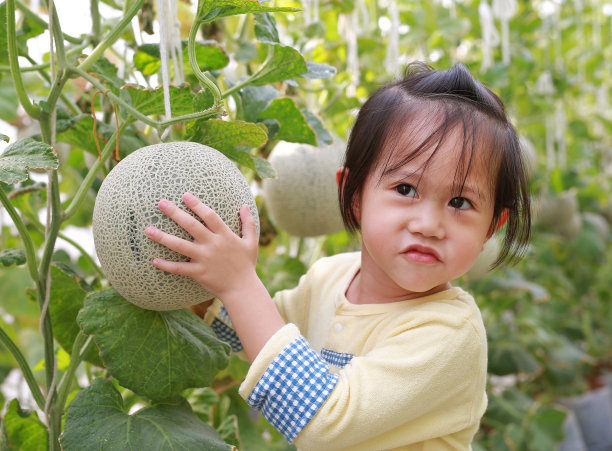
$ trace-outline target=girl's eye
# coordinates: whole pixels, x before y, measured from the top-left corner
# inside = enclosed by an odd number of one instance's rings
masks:
[[[450,206],[456,209],[458,209],[462,210],[471,208],[472,206],[471,202],[467,199],[463,197],[456,197],[452,199],[451,199],[449,203]]]
[[[412,185],[406,184],[401,184],[396,187],[396,191],[403,196],[411,197],[415,197],[416,195],[416,190]]]

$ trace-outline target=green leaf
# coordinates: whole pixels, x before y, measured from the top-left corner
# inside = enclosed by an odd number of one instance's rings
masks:
[[[272,45],[270,50],[272,53],[270,57],[266,59],[265,65],[254,75],[249,84],[257,86],[286,80],[308,72],[308,67],[304,59],[300,53],[292,47],[279,45]]]
[[[19,104],[16,91],[11,79],[8,76],[5,80],[0,80],[0,119],[8,122],[12,122],[16,120],[18,116],[17,112]]]
[[[140,86],[132,85],[126,85],[121,88],[121,95],[124,99],[128,98],[131,105],[145,115],[163,115],[165,112],[163,88],[149,89]],[[193,95],[189,85],[175,86],[170,85],[169,88],[171,108],[172,115],[175,117],[193,112]]]
[[[517,343],[507,342],[496,342],[495,346],[491,346],[489,350],[489,372],[496,375],[505,375],[522,372],[529,373],[534,373],[541,368],[540,364],[530,353]]]
[[[200,420],[192,411],[190,405],[182,398],[178,397],[142,409],[132,415],[127,414],[121,395],[109,380],[96,379],[91,386],[78,393],[68,407],[64,431],[59,440],[64,451],[92,451],[133,449],[134,450],[157,450],[161,449],[178,450],[231,450],[231,446],[223,442],[218,433],[209,425]]]
[[[263,178],[270,178],[274,173],[270,164],[265,160],[252,155],[249,151],[266,143],[267,137],[265,126],[243,121],[226,121],[218,119],[197,121],[190,129],[187,140],[207,145],[218,150],[234,161],[255,171]]]
[[[325,79],[330,78],[336,75],[337,71],[335,67],[328,65],[320,63],[314,62],[306,62],[308,70],[306,73],[302,73],[301,77],[309,79]]]
[[[256,0],[199,0],[197,10],[197,20],[204,22],[209,22],[218,18],[249,13],[278,12],[297,12],[299,9],[287,7],[268,7],[261,4]]]
[[[60,264],[53,264],[50,269],[51,273],[50,306],[49,308],[53,324],[53,330],[55,338],[61,346],[67,353],[71,353],[74,341],[77,336],[81,331],[76,320],[79,312],[83,306],[83,301],[88,292],[82,280],[75,274],[71,273],[69,269],[65,266]],[[102,362],[99,357],[97,349],[92,349],[84,359],[98,366],[103,366]]]
[[[0,156],[0,181],[8,184],[12,184],[24,181],[29,178],[28,169],[57,169],[58,165],[58,160],[55,152],[52,147],[45,143],[40,142],[30,138],[23,138],[8,146]]]
[[[322,121],[318,116],[311,112],[305,109],[300,110],[308,123],[315,132],[317,136],[318,145],[323,146],[331,144],[333,142],[333,138],[329,131],[325,127]]]
[[[10,449],[25,451],[47,451],[47,431],[45,426],[40,420],[36,412],[22,410],[17,399],[13,399],[10,403],[7,411],[4,417],[4,424],[10,445]]]
[[[3,141],[8,143],[10,140],[10,138],[8,136],[1,133],[0,134],[0,141]]]
[[[202,71],[217,70],[226,66],[229,62],[229,57],[223,48],[215,41],[200,41],[195,43],[195,54],[198,65]],[[159,44],[154,44],[150,43],[141,45],[136,52],[133,59],[135,68],[146,76],[152,75],[158,72],[161,66],[161,61]],[[184,70],[186,74],[192,73],[186,41],[182,41],[182,57]]]
[[[22,265],[26,263],[26,255],[24,249],[7,249],[0,252],[0,263],[4,266],[18,265],[16,266]]]
[[[273,139],[317,145],[317,137],[313,129],[302,112],[299,109],[294,99],[287,97],[280,97],[271,101],[267,108],[258,115],[258,119],[262,120],[267,119],[273,119],[279,123],[279,129],[277,133],[274,137],[269,137],[269,139]]]
[[[229,64],[229,57],[223,48],[215,41],[202,41],[200,42],[196,42],[195,49],[195,54],[198,65],[201,70],[204,71],[218,70],[223,68]],[[189,74],[193,72],[189,61],[188,50],[185,42],[183,45],[183,61],[185,74]]]
[[[118,76],[118,68],[105,57],[101,57],[91,66],[90,72],[97,76],[106,86],[112,89],[115,94],[117,94],[119,89],[126,83]]]
[[[277,98],[281,95],[278,90],[268,85],[262,86],[246,86],[239,91],[239,94],[242,101],[242,116],[244,120],[251,122],[257,122],[258,114],[266,108],[273,99]]]
[[[98,156],[93,130],[93,120],[92,116],[84,114],[67,119],[58,119],[57,124],[57,140],[85,150],[94,155]],[[121,133],[119,141],[120,155],[123,156],[148,144],[145,138],[140,134],[128,128]],[[104,146],[105,142],[110,138],[116,129],[116,127],[102,122],[97,122],[97,131],[100,148]]]
[[[78,323],[85,334],[92,334],[100,351],[100,356],[110,372],[122,385],[140,395],[156,400],[165,399],[180,393],[184,388],[208,386],[218,371],[228,364],[229,346],[218,340],[208,325],[187,309],[161,312],[141,309],[128,302],[113,289],[91,292],[85,298],[83,308],[78,316]]]
[[[255,23],[254,29],[255,33],[255,37],[261,42],[265,44],[279,44],[280,41],[277,28],[275,19],[268,13],[259,13],[255,14],[254,13]]]

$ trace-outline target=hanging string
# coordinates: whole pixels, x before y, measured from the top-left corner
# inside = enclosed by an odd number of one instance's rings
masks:
[[[547,113],[545,120],[545,127],[546,131],[545,136],[547,169],[551,172],[556,166],[556,159],[555,142],[556,138],[555,127],[555,116]],[[549,71],[545,71],[537,79],[535,87],[536,93],[551,100],[555,93],[555,89],[553,83],[551,74]]]
[[[171,35],[171,53],[174,69],[174,83],[178,85],[183,84],[185,80],[184,73],[182,52],[181,29],[181,23],[179,19],[178,8],[178,2],[175,0],[170,2],[171,13],[170,17],[172,24],[170,29]]]
[[[494,61],[492,51],[499,43],[499,35],[494,23],[493,14],[490,6],[486,0],[481,0],[478,10],[479,12],[479,18],[482,35],[482,52],[483,54],[481,68],[483,72],[493,65]]]
[[[357,21],[357,13],[355,10],[349,13],[338,15],[338,32],[340,35],[345,37],[346,47],[346,70],[350,76],[350,80],[346,90],[346,97],[355,97],[360,78],[358,47],[358,39],[356,27]]]
[[[180,80],[179,83],[183,82],[182,57],[182,45],[180,41],[180,23],[178,20],[178,8],[175,0],[157,0],[157,14],[160,32],[160,53],[162,77],[162,86],[164,98],[164,107],[166,120],[171,119],[172,115],[170,97],[170,58],[172,58],[174,68],[175,80]],[[172,127],[170,126],[163,131],[161,138],[165,139],[169,133]]]
[[[510,34],[509,23],[511,18],[515,15],[517,8],[517,0],[492,0],[492,10],[493,16],[500,20],[501,26],[502,62],[507,65],[510,64]]]
[[[576,20],[576,24],[577,42],[585,42],[584,17],[583,13],[584,5],[582,0],[574,0],[574,7]],[[578,80],[581,86],[584,82],[586,73],[585,68],[585,62],[583,53],[579,53],[577,56],[577,62]]]
[[[567,166],[567,147],[565,137],[565,132],[567,124],[567,120],[562,101],[558,100],[556,103],[556,108],[554,116],[554,124],[555,140],[557,148],[557,161],[560,168],[565,169]]]
[[[385,60],[385,67],[388,73],[392,74],[394,77],[398,75],[400,66],[399,43],[399,33],[400,21],[399,12],[396,0],[389,0],[388,12],[390,16],[391,24],[389,31],[388,42]]]

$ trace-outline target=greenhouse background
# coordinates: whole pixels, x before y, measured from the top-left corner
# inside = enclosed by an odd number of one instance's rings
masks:
[[[272,218],[262,193],[263,182],[274,173],[268,157],[279,139],[329,148],[333,140],[345,141],[360,106],[378,87],[399,76],[408,62],[421,59],[439,70],[460,62],[503,99],[529,162],[534,221],[533,236],[525,256],[517,264],[486,271],[497,252],[495,239],[476,267],[456,282],[473,293],[482,311],[489,340],[488,408],[474,444],[474,450],[612,450],[612,104],[612,3],[604,0],[433,0],[334,0],[272,1],[259,8],[239,1],[133,0],[48,1],[8,0],[0,2],[0,139],[0,188],[3,202],[0,212],[0,305],[3,432],[0,442],[18,449],[58,449],[57,436],[78,426],[60,421],[66,405],[98,376],[113,376],[126,415],[146,406],[150,395],[131,388],[133,375],[123,380],[111,363],[91,356],[94,346],[81,335],[76,317],[86,297],[108,286],[92,245],[91,219],[97,188],[116,160],[151,142],[188,140],[213,145],[237,163],[257,195],[261,226],[258,272],[271,293],[293,286],[316,258],[358,248],[356,240],[340,228],[324,235],[297,237]],[[185,386],[181,393],[199,420],[215,429],[224,441],[245,450],[292,449],[263,419],[252,414],[236,392],[247,365],[234,357],[226,368],[210,374],[211,384]],[[33,157],[14,162],[7,157],[14,144]],[[117,340],[130,340],[129,331],[117,322]],[[49,8],[55,7],[57,21],[50,20]],[[291,208],[311,208],[297,202]]]

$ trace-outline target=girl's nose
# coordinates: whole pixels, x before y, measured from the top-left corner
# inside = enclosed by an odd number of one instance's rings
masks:
[[[430,204],[424,203],[411,212],[411,216],[408,220],[407,227],[410,232],[414,234],[419,234],[425,237],[441,239],[445,237],[444,216],[443,208]]]

